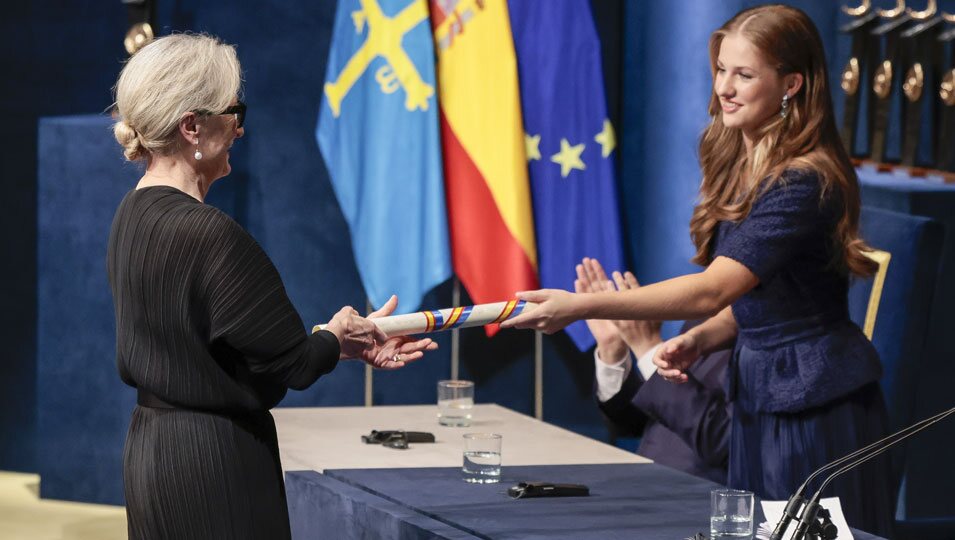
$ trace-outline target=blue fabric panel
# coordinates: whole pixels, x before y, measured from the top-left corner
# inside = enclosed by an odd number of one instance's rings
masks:
[[[433,468],[369,470],[327,470],[326,475],[369,491],[469,532],[486,538],[555,539],[589,540],[610,537],[673,540],[708,530],[709,491],[719,485],[659,465],[645,464],[544,466],[506,467],[506,440],[502,451],[505,461],[500,484],[475,485],[462,482],[460,468]],[[589,497],[513,500],[506,495],[506,488],[522,481],[545,481],[586,484],[592,492]],[[674,515],[673,508],[680,508],[679,516]]]
[[[0,251],[18,263],[0,266],[0,294],[6,308],[0,314],[0,339],[6,344],[4,361],[0,363],[0,445],[0,470],[35,471],[36,377],[35,349],[36,305],[36,163],[29,156],[35,155],[36,135],[35,119],[22,100],[35,90],[22,84],[2,84],[0,88],[0,114],[5,120],[6,128],[0,136],[0,177],[4,192],[0,214],[0,230],[17,232],[0,236]],[[23,73],[28,62],[22,55],[21,45],[34,29],[22,22],[29,18],[30,6],[24,3],[8,6],[0,20],[0,69],[5,73]]]
[[[5,74],[0,87],[0,112],[5,128],[0,136],[0,183],[4,192],[0,202],[0,250],[6,260],[0,267],[0,294],[5,308],[0,314],[0,339],[4,344],[4,356],[0,366],[0,470],[36,471],[36,438],[37,213],[37,118],[41,116],[103,110],[110,103],[109,92],[124,53],[121,44],[125,18],[122,7],[111,2],[58,2],[40,1],[5,5],[0,20],[0,72]]]
[[[109,229],[116,206],[141,173],[135,167],[123,165],[121,150],[109,132],[110,118],[101,116],[45,118],[39,124],[38,212],[38,301],[37,358],[38,470],[42,477],[41,496],[48,498],[122,504],[121,456],[129,417],[135,403],[135,392],[120,381],[115,366],[115,336],[113,307],[106,277],[105,258]]]
[[[904,174],[880,173],[870,168],[861,168],[856,170],[859,177],[863,205],[910,214],[935,218],[944,224],[955,219],[955,215],[952,211],[955,206],[955,184],[945,184],[936,179],[914,178]]]
[[[955,323],[955,312],[952,308],[952,300],[955,296],[955,185],[899,175],[885,174],[865,169],[859,171],[863,205],[934,219],[945,227],[939,272],[928,316],[928,334],[923,355],[919,358],[905,360],[919,362],[919,379],[916,385],[912,419],[921,419],[955,405],[955,396],[950,386],[955,378],[955,340],[950,339]],[[955,517],[955,495],[950,488],[955,482],[955,467],[942,467],[938,464],[950,462],[950,450],[955,443],[955,422],[945,421],[920,434],[906,448],[905,492],[907,499],[898,517],[908,520]],[[955,525],[948,532],[955,535]]]
[[[882,386],[890,413],[890,429],[894,431],[916,421],[913,415],[918,380],[923,374],[916,359],[924,358],[928,330],[929,314],[937,277],[944,230],[940,224],[929,219],[864,206],[861,218],[862,237],[873,247],[892,254],[884,284],[872,340],[879,354],[883,367]],[[861,328],[864,323],[873,281],[855,279],[850,290],[850,315]]]
[[[602,441],[609,441],[608,424],[596,405],[593,394],[594,368],[593,348],[581,353],[571,339],[562,333],[545,336],[543,342],[543,420],[577,433]]]
[[[618,464],[506,467],[506,443],[502,483],[478,485],[462,482],[460,468],[365,469],[327,470],[325,475],[362,490],[357,504],[367,504],[369,494],[378,495],[385,502],[401,506],[465,533],[485,538],[542,539],[573,539],[638,538],[642,540],[673,540],[708,531],[709,491],[720,485],[662,466],[653,464]],[[543,481],[584,484],[590,487],[590,497],[526,499],[516,501],[506,496],[506,488],[522,481]],[[311,514],[339,513],[339,506],[321,506],[329,499],[301,495],[304,479],[317,483],[315,473],[287,473],[292,524],[303,522]],[[370,529],[373,537],[390,538],[387,529]],[[351,529],[367,531],[372,522],[351,523]],[[325,483],[331,489],[337,489],[344,498],[350,496],[343,486]],[[448,537],[437,528],[420,537]],[[870,540],[876,537],[854,530],[855,538]],[[755,518],[757,523],[764,519],[758,503]]]
[[[438,537],[453,539],[472,539],[477,537],[419,513],[400,504],[389,501],[367,491],[313,471],[295,471],[286,473],[285,479],[292,534],[293,540],[318,539],[350,540],[355,539],[380,538],[403,540]]]

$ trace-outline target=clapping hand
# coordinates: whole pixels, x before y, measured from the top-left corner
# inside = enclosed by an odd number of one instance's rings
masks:
[[[620,334],[616,325],[613,321],[601,319],[587,319],[586,324],[597,342],[598,358],[605,363],[614,363],[627,354],[627,346]],[[597,292],[614,288],[613,284],[605,279],[601,280],[595,279],[583,264],[578,264],[576,268],[577,278],[574,283],[575,291],[579,293]]]
[[[622,341],[639,356],[645,353],[656,344],[661,342],[660,333],[661,323],[657,321],[629,320],[620,320],[606,321],[588,320],[587,323],[599,344],[601,340],[597,334],[606,332],[603,326],[611,325]],[[639,288],[640,284],[631,272],[621,273],[617,271],[613,272],[613,281],[611,282],[598,259],[584,258],[576,268],[577,272],[577,279],[574,285],[578,292],[613,292]],[[595,333],[594,323],[598,327]],[[615,356],[619,358],[621,354]]]

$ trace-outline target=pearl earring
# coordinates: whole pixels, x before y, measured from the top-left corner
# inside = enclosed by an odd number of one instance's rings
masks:
[[[202,159],[202,154],[199,149],[199,139],[197,136],[196,143],[196,150],[194,154],[194,157],[197,161]]]
[[[781,109],[780,113],[780,117],[784,119],[788,117],[789,111],[789,100],[790,98],[788,94],[784,94],[782,101]]]

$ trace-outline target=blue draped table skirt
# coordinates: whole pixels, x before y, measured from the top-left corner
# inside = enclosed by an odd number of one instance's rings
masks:
[[[610,539],[679,540],[700,532],[709,533],[709,491],[720,485],[657,464],[616,464],[507,467],[505,442],[503,475],[501,484],[469,484],[462,481],[460,468],[352,469],[327,470],[324,475],[313,471],[287,472],[286,481],[293,538],[387,538],[392,539],[459,538],[603,540]],[[590,497],[546,498],[515,500],[507,497],[506,488],[521,481],[543,481],[584,484],[590,487]],[[873,536],[854,530],[853,535],[860,540],[875,540]],[[763,521],[762,510],[757,503],[755,522]]]

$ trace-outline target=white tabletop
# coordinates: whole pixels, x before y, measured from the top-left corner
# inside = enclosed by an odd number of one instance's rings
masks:
[[[469,428],[444,427],[438,424],[435,405],[356,407],[278,408],[272,410],[277,429],[283,471],[312,470],[321,472],[327,469],[357,468],[443,467],[461,466],[463,449],[462,434],[474,432],[493,432],[503,435],[502,465],[538,465],[628,463],[650,463],[648,459],[513,411],[495,404],[477,404],[474,409],[474,418]],[[372,429],[385,430],[426,431],[435,434],[436,443],[413,444],[406,451],[361,443],[361,435],[369,433]]]

